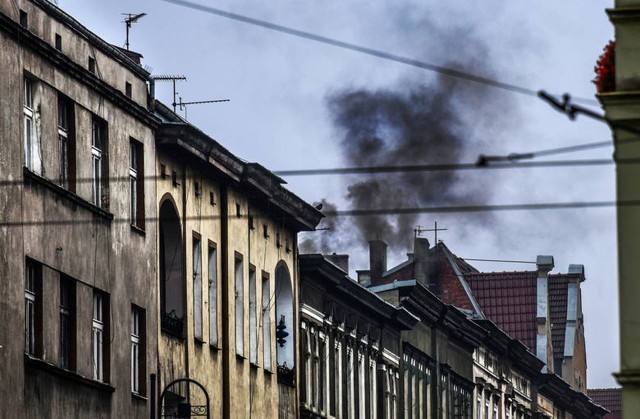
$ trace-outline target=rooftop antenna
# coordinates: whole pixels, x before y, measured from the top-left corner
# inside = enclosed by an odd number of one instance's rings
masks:
[[[136,22],[143,17],[147,15],[146,13],[135,14],[127,13],[122,13],[122,15],[127,16],[124,20],[124,22],[126,25],[126,38],[125,47],[128,51],[129,49],[129,32],[132,25],[132,23]]]
[[[155,81],[172,81],[173,85],[173,101],[172,103],[174,115],[177,111],[176,106],[177,106],[176,99],[177,92],[176,91],[176,80],[182,80],[186,81],[187,80],[186,76],[182,75],[158,75],[150,77]]]
[[[209,100],[201,101],[183,102],[181,97],[179,97],[179,101],[178,104],[180,111],[184,110],[184,115],[185,121],[187,118],[187,105],[206,104],[211,103],[228,102],[231,100],[229,99],[225,99]]]
[[[438,231],[445,231],[448,229],[444,228],[438,228],[437,221],[435,221],[434,229],[423,229],[421,226],[417,226],[414,230],[416,237],[420,237],[421,233],[426,232],[433,231],[435,236],[434,239],[434,243],[437,247],[438,241]]]

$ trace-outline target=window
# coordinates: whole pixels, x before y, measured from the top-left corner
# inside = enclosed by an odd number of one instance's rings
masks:
[[[95,58],[91,57],[89,57],[88,60],[88,68],[90,72],[95,74],[96,72],[96,62]]]
[[[59,185],[74,192],[75,190],[75,147],[74,124],[74,111],[73,102],[59,94],[58,101],[58,121],[59,165]]]
[[[59,308],[60,316],[60,366],[66,369],[75,370],[75,346],[76,338],[75,333],[76,328],[75,303],[76,296],[75,287],[75,281],[71,278],[64,275],[60,275],[60,304]]]
[[[254,266],[250,266],[249,275],[249,320],[250,342],[250,363],[257,364],[257,349],[258,344],[257,339],[257,309],[256,302],[257,304],[256,285],[256,271]]]
[[[262,321],[263,343],[263,365],[265,370],[271,370],[271,319],[270,321],[271,305],[270,280],[267,273],[263,273],[262,282]]]
[[[95,289],[93,299],[92,343],[93,365],[93,378],[96,380],[106,382],[108,378],[108,364],[107,360],[109,359],[108,318],[109,311],[108,306],[108,299],[105,294]]]
[[[20,9],[19,13],[20,25],[26,28],[27,26],[28,28],[28,16],[27,12],[21,9]]]
[[[127,82],[125,82],[125,95],[130,98],[132,97],[132,87],[131,83]]]
[[[98,207],[106,209],[108,206],[108,192],[107,187],[108,183],[107,135],[106,122],[94,116],[92,123],[92,172],[93,176],[92,189],[93,193],[92,195],[93,203]]]
[[[37,82],[25,76],[24,81],[24,102],[23,106],[24,124],[25,156],[25,166],[34,173],[41,174],[42,164],[40,138],[38,127],[39,114],[36,94],[37,86]]]
[[[40,356],[42,348],[42,275],[42,268],[40,264],[28,259],[25,268],[25,352],[30,355],[35,356]]]
[[[215,244],[209,242],[208,257],[208,290],[209,312],[209,341],[210,345],[218,346],[217,309],[217,253]]]
[[[173,201],[165,198],[161,205],[159,214],[160,256],[160,306],[161,325],[162,331],[169,333],[174,336],[180,338],[184,337],[184,318],[185,284],[183,259],[184,249],[182,238],[180,219]]]
[[[236,354],[240,355],[244,355],[244,325],[243,321],[244,317],[244,294],[243,271],[243,263],[242,256],[236,253],[235,262],[235,271],[234,269],[235,277],[235,340]]]
[[[146,383],[146,360],[145,356],[146,352],[145,347],[146,346],[145,339],[145,325],[146,323],[145,310],[133,304],[131,312],[131,389],[132,393],[145,395],[146,391],[145,385]]]
[[[55,36],[55,48],[60,51],[62,50],[62,38],[60,34],[56,33]]]
[[[202,342],[203,335],[202,331],[203,313],[202,311],[203,307],[202,284],[202,269],[201,242],[199,237],[193,237],[192,248],[193,270],[193,295],[194,337]]]
[[[129,170],[130,178],[130,210],[131,224],[137,227],[144,228],[144,173],[143,144],[133,139],[130,139],[130,166]]]

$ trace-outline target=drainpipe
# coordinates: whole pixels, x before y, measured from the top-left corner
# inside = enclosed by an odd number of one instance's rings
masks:
[[[182,268],[184,281],[188,281],[187,274],[187,259],[186,257],[187,249],[189,245],[187,241],[187,189],[186,163],[183,163],[182,174],[182,209],[183,241],[184,251],[183,264]],[[185,339],[185,369],[187,378],[190,378],[189,345],[191,341],[188,337],[189,336],[187,324],[188,316],[188,303],[189,299],[186,292],[183,296],[184,312],[183,332]],[[190,386],[187,386],[187,398],[190,399]],[[185,282],[185,291],[187,288]]]
[[[221,274],[220,289],[222,297],[222,332],[223,380],[222,390],[223,418],[230,419],[230,374],[229,370],[231,366],[230,360],[229,329],[229,317],[228,284],[229,275],[228,258],[228,203],[227,188],[225,184],[220,187],[220,208],[221,230]]]

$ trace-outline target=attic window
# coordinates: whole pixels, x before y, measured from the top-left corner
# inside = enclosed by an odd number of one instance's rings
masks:
[[[166,165],[165,164],[161,164],[160,166],[160,170],[161,176],[163,179],[167,177]]]
[[[263,235],[265,239],[269,237],[268,230],[268,226],[265,224],[263,224]]]
[[[20,15],[19,17],[20,21],[20,25],[26,28],[27,26],[28,28],[28,15],[26,11],[22,10],[20,10]]]
[[[241,207],[239,203],[236,203],[236,216],[240,218],[242,216],[241,211]]]
[[[194,181],[194,188],[196,198],[201,196],[201,183],[196,181],[195,183]]]
[[[131,83],[127,82],[125,82],[125,95],[130,98],[132,97],[132,87]]]
[[[215,200],[214,193],[212,192],[210,192],[210,205],[214,206],[215,204]]]
[[[62,50],[62,38],[60,34],[56,33],[55,36],[55,48],[60,51]]]
[[[96,62],[95,58],[91,57],[89,57],[88,60],[88,67],[89,71],[95,74],[96,72]]]
[[[276,245],[278,248],[282,247],[281,239],[279,231],[277,234],[276,232]]]
[[[254,230],[255,228],[254,221],[254,217],[250,215],[248,218],[248,223],[250,230]]]

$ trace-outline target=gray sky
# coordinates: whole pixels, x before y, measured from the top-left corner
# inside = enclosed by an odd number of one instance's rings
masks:
[[[542,150],[611,139],[605,125],[580,117],[573,123],[536,98],[481,87],[469,82],[447,82],[428,71],[301,39],[171,4],[163,1],[57,0],[58,5],[108,42],[123,46],[126,35],[121,13],[149,13],[130,30],[131,49],[141,53],[154,74],[183,74],[189,79],[177,85],[182,101],[230,99],[228,103],[189,106],[187,118],[243,159],[257,161],[272,170],[342,167],[368,160],[353,150],[353,140],[339,123],[336,101],[351,93],[400,98],[411,106],[415,92],[430,107],[448,110],[452,129],[458,141],[456,150],[428,148],[397,155],[397,164],[424,162],[473,162],[480,153],[493,155]],[[199,1],[202,4],[437,65],[450,66],[525,87],[593,99],[593,67],[605,44],[614,36],[604,10],[610,2],[572,0],[506,1],[338,1],[322,2],[273,0],[269,2],[246,0]],[[570,263],[585,264],[587,281],[582,284],[588,361],[588,387],[616,386],[611,374],[619,369],[615,211],[612,207],[589,209],[500,212],[489,214],[422,214],[410,223],[429,228],[434,222],[446,229],[438,235],[459,257],[535,261],[536,254],[554,255],[557,272],[566,272]],[[425,174],[419,184],[397,188],[392,200],[385,193],[374,202],[381,206],[469,204],[508,204],[576,201],[611,201],[615,198],[613,166],[494,170],[456,173],[445,181],[433,174]],[[352,176],[286,177],[290,189],[311,203],[326,199],[341,209],[349,209],[348,186],[363,179]],[[300,239],[323,237],[337,253],[351,253],[351,269],[367,269],[366,234],[355,233],[355,220],[342,218],[330,233],[308,233]],[[612,147],[559,156],[555,159],[611,158]],[[470,262],[480,270],[536,269],[533,265]],[[398,130],[383,126],[375,131],[388,149],[397,144]],[[389,249],[390,264],[401,261],[409,248],[400,245]],[[157,84],[157,97],[169,105],[172,101],[170,84]],[[378,182],[393,181],[394,174],[375,178]],[[437,92],[445,103],[433,102]],[[391,218],[392,227],[403,221]]]

